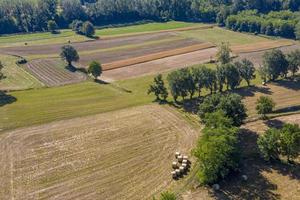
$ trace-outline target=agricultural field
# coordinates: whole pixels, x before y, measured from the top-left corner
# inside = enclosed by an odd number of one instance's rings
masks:
[[[183,152],[189,153],[198,135],[197,131],[190,126],[183,118],[169,109],[156,105],[132,108],[83,118],[77,118],[33,127],[14,130],[0,135],[0,157],[1,163],[0,168],[1,182],[0,199],[43,199],[47,198],[72,199],[129,199],[135,200],[149,199],[174,183],[170,174],[172,160],[174,159],[174,152],[179,149]]]
[[[31,61],[27,64],[24,65],[24,67],[27,71],[33,75],[46,86],[49,87],[57,86],[76,83],[81,82],[86,80],[87,78],[86,74],[76,71],[76,69],[67,69],[66,65],[63,61],[52,59],[44,59],[40,60],[35,60]]]
[[[5,55],[0,55],[0,59],[4,67],[2,71],[4,73],[5,77],[0,83],[0,90],[10,90],[8,91],[15,90],[21,90],[33,88],[38,88],[43,87],[43,84],[37,79],[21,67],[17,66],[15,62],[17,61],[16,57]]]

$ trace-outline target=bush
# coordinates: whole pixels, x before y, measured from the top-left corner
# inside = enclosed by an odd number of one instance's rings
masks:
[[[55,21],[51,20],[49,20],[47,24],[47,27],[49,31],[53,34],[57,33],[58,26],[57,25]]]
[[[16,61],[16,64],[26,64],[27,62],[28,61],[24,58],[20,58],[20,59]]]
[[[95,61],[94,61],[89,64],[88,73],[92,75],[95,80],[102,74],[102,68],[101,64]]]
[[[82,34],[88,37],[92,37],[95,33],[95,29],[92,23],[88,21],[87,21],[83,23],[81,29],[81,34]]]
[[[256,105],[256,109],[258,113],[259,114],[261,115],[264,120],[266,118],[266,114],[271,113],[273,110],[275,106],[275,104],[271,97],[263,96],[261,96],[257,101]]]

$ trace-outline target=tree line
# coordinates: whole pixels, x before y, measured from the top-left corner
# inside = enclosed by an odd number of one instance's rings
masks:
[[[74,20],[87,21],[99,26],[118,23],[133,22],[143,20],[153,20],[157,21],[178,20],[192,21],[215,22],[225,25],[227,17],[233,15],[229,21],[233,21],[233,18],[238,18],[237,22],[241,20],[238,13],[242,11],[251,9],[256,10],[260,13],[266,13],[272,11],[277,11],[286,10],[297,11],[300,5],[300,0],[262,0],[258,1],[248,0],[59,0],[2,0],[0,3],[0,34],[6,34],[20,32],[27,32],[44,31],[48,30],[47,22],[51,20],[55,22],[59,28],[67,28]],[[277,34],[281,27],[288,30],[291,24],[283,21],[283,25],[276,25],[273,33]],[[234,26],[234,29],[247,29],[245,25],[240,26]],[[262,18],[257,21],[264,21],[265,15],[256,17]],[[248,21],[252,20],[253,16],[248,16]],[[273,20],[269,19],[268,23]],[[259,29],[258,33],[262,32]]]

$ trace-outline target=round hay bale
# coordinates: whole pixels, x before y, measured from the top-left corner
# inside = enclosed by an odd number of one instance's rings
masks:
[[[178,161],[181,162],[183,161],[183,156],[178,156]]]
[[[186,170],[187,168],[187,164],[182,164],[182,168],[183,166]]]
[[[177,176],[176,171],[172,171],[171,174],[173,178],[177,178]]]
[[[175,171],[177,176],[179,176],[181,173],[179,169],[176,169]]]
[[[177,152],[176,151],[175,156],[176,159],[181,155],[180,152]]]
[[[183,160],[188,160],[188,156],[183,156]]]
[[[185,170],[186,169],[182,166],[180,166],[179,169],[182,174]]]
[[[172,162],[172,166],[174,169],[178,168],[177,163],[178,162]]]
[[[184,164],[188,164],[188,160],[183,159],[182,163]]]

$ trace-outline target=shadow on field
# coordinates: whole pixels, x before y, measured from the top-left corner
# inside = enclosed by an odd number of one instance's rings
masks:
[[[298,106],[292,106],[278,109],[272,112],[278,114],[282,113],[286,113],[300,111],[300,105],[296,105]]]
[[[211,191],[211,195],[216,199],[220,200],[229,199],[239,200],[246,199],[252,199],[271,200],[280,199],[280,195],[275,193],[277,185],[271,182],[264,175],[264,173],[268,173],[272,175],[269,176],[277,176],[273,175],[274,171],[281,175],[285,176],[289,176],[289,178],[300,180],[300,163],[295,163],[291,165],[283,163],[278,161],[270,162],[265,161],[260,157],[258,149],[257,142],[258,135],[254,132],[250,130],[246,129],[241,129],[239,135],[241,151],[241,171],[230,175],[223,181],[219,183],[222,188],[218,191]],[[249,179],[246,181],[242,179],[242,175],[246,175]]]
[[[271,88],[266,87],[256,86],[252,86],[250,87],[244,87],[236,90],[236,93],[242,96],[243,97],[250,97],[255,96],[256,93],[261,93],[267,95],[271,95],[273,92],[269,89]]]
[[[281,128],[283,127],[285,123],[283,121],[276,119],[272,119],[270,120],[264,121],[264,125],[265,124],[270,128]]]
[[[0,91],[0,107],[5,106],[5,105],[13,103],[17,101],[17,98],[14,97],[10,95],[5,93],[6,92]]]
[[[279,80],[274,82],[275,85],[283,87],[289,89],[297,91],[300,90],[300,82],[289,80]]]

